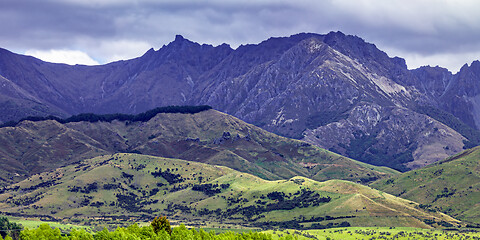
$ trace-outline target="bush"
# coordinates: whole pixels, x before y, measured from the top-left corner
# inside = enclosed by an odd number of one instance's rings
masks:
[[[151,223],[151,227],[152,227],[154,232],[157,234],[161,231],[163,230],[169,234],[170,236],[172,232],[172,230],[170,224],[170,223],[166,217],[164,216],[162,216],[158,218],[156,216],[155,218]]]
[[[0,234],[2,238],[6,238],[8,236],[12,237],[14,239],[19,239],[20,230],[22,229],[21,225],[19,225],[15,223],[10,222],[6,217],[0,217]]]

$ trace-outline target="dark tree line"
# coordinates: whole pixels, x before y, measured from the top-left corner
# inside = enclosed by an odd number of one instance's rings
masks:
[[[221,185],[208,183],[206,184],[197,184],[193,185],[192,190],[194,191],[198,191],[202,192],[207,195],[212,196],[219,193],[223,190],[228,188],[231,185],[229,184],[219,184]]]
[[[160,170],[153,172],[151,172],[151,176],[152,174],[155,178],[160,177],[164,178],[169,184],[173,184],[183,182],[185,179],[179,174],[177,174],[170,172],[170,169],[165,170],[167,171],[162,171],[160,168]]]
[[[111,122],[115,120],[133,122],[144,122],[148,121],[160,113],[174,113],[189,114],[193,114],[212,109],[212,107],[207,105],[202,105],[198,106],[174,106],[160,107],[141,113],[135,115],[129,114],[123,114],[119,113],[113,114],[105,114],[101,115],[92,113],[83,113],[69,117],[70,118],[63,119],[52,115],[44,117],[36,116],[32,116],[24,118],[18,121],[10,121],[0,125],[0,127],[14,127],[19,123],[26,120],[37,122],[37,121],[54,120],[58,122],[63,124],[73,122]]]

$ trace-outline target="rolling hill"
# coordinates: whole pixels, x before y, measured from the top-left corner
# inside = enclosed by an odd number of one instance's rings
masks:
[[[120,220],[151,220],[152,216],[165,215],[172,219],[186,223],[202,225],[206,222],[222,224],[238,224],[268,228],[295,228],[299,229],[356,226],[403,226],[428,228],[441,225],[458,225],[458,221],[446,215],[421,209],[418,204],[356,183],[342,180],[332,180],[320,182],[302,177],[296,177],[284,180],[270,181],[225,167],[181,160],[126,153],[120,153],[92,158],[82,162],[35,175],[21,182],[2,189],[0,196],[0,209],[4,214],[62,220],[68,222],[106,222]]]
[[[480,224],[480,148],[476,147],[426,167],[401,174],[388,179],[377,181],[370,186],[400,197],[412,200],[422,204],[421,206],[428,211],[440,211],[462,220]]]
[[[149,120],[141,121],[122,120],[102,121],[76,121],[61,123],[55,120],[35,121],[22,121],[15,126],[0,128],[0,176],[5,185],[17,182],[37,173],[54,169],[92,157],[122,152],[132,152],[164,157],[181,159],[225,166],[270,180],[286,179],[296,176],[302,176],[317,180],[340,179],[366,183],[395,174],[395,170],[382,167],[377,167],[356,161],[319,148],[311,144],[278,136],[216,110],[206,110],[194,114],[184,113],[159,113]],[[87,115],[93,118],[97,115]]]

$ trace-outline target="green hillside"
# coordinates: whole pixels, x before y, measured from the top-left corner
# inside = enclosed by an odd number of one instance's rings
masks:
[[[381,180],[371,185],[373,187],[400,197],[412,200],[422,204],[421,206],[426,210],[431,212],[440,211],[448,214],[458,219],[476,223],[480,223],[480,147],[476,147],[421,169],[410,171],[385,180]]]
[[[0,211],[13,216],[29,216],[75,223],[110,222],[118,220],[141,221],[150,221],[154,216],[167,215],[170,219],[193,225],[202,225],[206,222],[231,225],[244,225],[267,228],[273,227],[307,229],[346,226],[400,226],[428,228],[446,224],[457,224],[456,220],[440,213],[425,211],[413,202],[395,197],[359,184],[342,180],[333,180],[319,182],[302,177],[295,177],[288,180],[269,181],[225,167],[193,162],[142,155],[122,153],[97,157],[75,164],[36,175],[1,190],[0,199]]]
[[[394,170],[383,167],[377,167],[355,161],[330,152],[301,141],[285,138],[268,132],[226,114],[213,110],[207,110],[192,114],[170,113],[160,113],[143,121],[118,120],[114,118],[103,121],[73,121],[62,124],[55,120],[37,121],[22,121],[14,127],[0,127],[0,181],[4,186],[24,179],[34,174],[47,171],[89,158],[97,156],[124,152],[139,153],[170,158],[174,158],[225,166],[270,180],[287,179],[296,176],[303,176],[317,180],[340,179],[364,183],[398,174]]]

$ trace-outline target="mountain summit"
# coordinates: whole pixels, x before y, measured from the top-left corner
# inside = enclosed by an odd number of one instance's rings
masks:
[[[408,71],[404,60],[397,57],[391,58],[375,46],[358,37],[336,32],[325,34],[302,33],[288,37],[271,38],[258,44],[243,45],[234,50],[225,44],[219,46],[201,45],[177,35],[174,41],[156,51],[152,49],[139,58],[95,66],[73,66],[49,63],[33,58],[12,53],[6,50],[0,50],[0,121],[16,120],[29,115],[54,115],[63,117],[83,112],[106,113],[137,113],[160,106],[206,104],[277,134],[300,139],[365,162],[405,170],[420,167],[459,152],[464,148],[480,144],[480,102],[478,98],[479,65],[476,61],[455,74],[441,68],[424,67]]]

